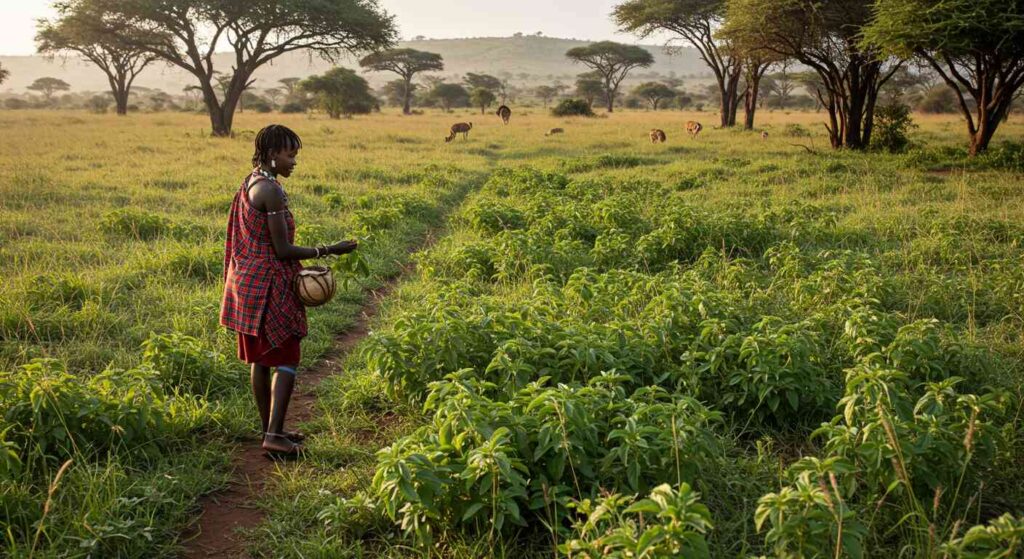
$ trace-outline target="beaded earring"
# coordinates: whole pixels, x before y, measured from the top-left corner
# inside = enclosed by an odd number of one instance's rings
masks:
[[[271,168],[276,168],[276,160],[271,159]]]

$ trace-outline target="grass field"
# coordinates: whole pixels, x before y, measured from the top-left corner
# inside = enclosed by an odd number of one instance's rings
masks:
[[[223,483],[230,445],[255,433],[245,371],[233,358],[233,336],[217,327],[224,221],[231,198],[248,169],[254,131],[272,119],[296,129],[305,142],[296,174],[286,183],[304,242],[359,237],[374,274],[311,315],[306,357],[313,360],[351,320],[365,288],[397,273],[414,248],[418,269],[387,302],[377,328],[341,376],[324,385],[307,461],[281,470],[264,502],[269,521],[252,535],[253,554],[274,557],[536,555],[621,556],[649,544],[649,557],[706,551],[712,556],[955,556],[1021,543],[1024,455],[1019,416],[1024,376],[1023,127],[1017,115],[1001,127],[993,153],[973,161],[965,158],[963,124],[953,117],[916,117],[915,148],[905,155],[831,153],[817,114],[762,112],[758,121],[770,135],[711,129],[714,114],[625,112],[588,120],[557,119],[527,108],[504,127],[492,114],[375,115],[340,121],[284,115],[238,115],[235,139],[210,139],[204,117],[164,113],[117,118],[80,113],[0,112],[9,143],[0,160],[7,172],[0,185],[0,369],[0,518],[4,544],[12,556],[155,556],[169,551],[194,514],[196,497]],[[451,121],[474,121],[469,141],[442,142]],[[681,124],[693,118],[708,126],[698,141],[685,138]],[[651,127],[665,128],[668,144],[649,144]],[[991,530],[963,539],[969,526],[991,522]],[[45,507],[54,477],[70,457],[71,462]],[[561,137],[542,134],[555,125],[567,129]],[[630,509],[635,495],[654,499]]]

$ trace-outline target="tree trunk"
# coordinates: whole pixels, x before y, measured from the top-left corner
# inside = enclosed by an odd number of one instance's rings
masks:
[[[730,127],[736,125],[736,114],[739,102],[738,82],[742,72],[742,67],[738,65],[735,68],[731,69],[730,73],[718,79],[721,99],[720,104],[720,123],[721,127]]]
[[[609,89],[606,94],[607,100],[607,111],[611,114],[614,110],[614,101],[615,91]]]
[[[405,79],[404,95],[403,104],[403,114],[407,115],[411,115],[411,75]]]
[[[996,115],[985,115],[985,117],[979,119],[979,124],[977,129],[970,139],[969,155],[972,157],[976,156],[986,151],[998,125],[998,118],[991,118]]]
[[[744,103],[745,110],[744,127],[745,130],[753,130],[754,126],[755,113],[757,109],[760,76],[755,76],[748,81]]]
[[[116,114],[120,116],[126,116],[128,108],[128,98],[129,96],[127,90],[122,92],[115,92],[114,95],[116,107]]]

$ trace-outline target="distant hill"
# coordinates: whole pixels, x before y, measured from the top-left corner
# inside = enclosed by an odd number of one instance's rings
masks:
[[[451,39],[404,41],[399,46],[438,53],[443,56],[446,68],[440,74],[451,77],[460,76],[468,72],[481,72],[498,75],[504,72],[512,74],[511,82],[522,84],[549,83],[558,80],[570,84],[576,74],[586,71],[585,67],[574,64],[564,56],[570,48],[587,45],[590,41],[529,36],[521,37]],[[108,86],[104,75],[93,66],[75,59],[52,60],[39,56],[0,56],[0,64],[11,72],[10,78],[0,86],[0,93],[25,93],[25,88],[39,77],[50,76],[62,79],[70,84],[73,92],[106,90]],[[279,79],[289,77],[304,77],[325,72],[332,64],[297,51],[283,56],[256,72],[257,88],[273,87]],[[667,77],[672,73],[681,78],[696,74],[704,74],[709,71],[693,49],[682,49],[670,56],[658,45],[641,45],[654,55],[656,63],[649,69],[635,71],[634,76],[638,77],[656,72]],[[173,94],[180,93],[183,87],[194,84],[196,80],[185,71],[164,65],[155,65],[146,69],[138,79],[136,85],[161,89]],[[230,70],[232,54],[217,54],[213,65],[224,72]],[[366,77],[374,87],[396,77],[392,74],[366,73]],[[357,60],[350,59],[342,62],[343,67],[358,68]]]

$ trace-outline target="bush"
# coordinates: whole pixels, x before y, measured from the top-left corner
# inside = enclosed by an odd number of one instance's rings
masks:
[[[304,113],[306,110],[302,104],[297,102],[292,101],[284,104],[281,108],[281,112],[285,114],[291,114]]]
[[[272,112],[273,108],[270,104],[261,100],[254,103],[250,104],[249,108],[254,111],[258,113],[264,114]]]
[[[141,240],[151,240],[163,236],[172,236],[176,238],[187,238],[203,234],[203,228],[195,223],[175,223],[163,216],[143,210],[128,208],[124,208],[108,212],[102,219],[100,223],[100,229],[108,234]]]
[[[105,95],[93,95],[86,103],[86,107],[91,111],[97,114],[102,114],[106,112],[111,103],[109,96]]]
[[[594,116],[594,112],[586,101],[581,99],[564,99],[555,107],[551,111],[552,115],[557,116]]]
[[[574,523],[572,535],[566,543],[559,546],[559,550],[567,556],[581,559],[649,557],[653,559],[686,558],[709,558],[710,554],[704,535],[712,528],[710,511],[698,501],[699,495],[683,482],[677,490],[666,484],[656,487],[646,499],[638,500],[616,494],[600,497],[593,501],[589,499],[569,504],[581,517]]]
[[[167,435],[174,432],[181,434],[189,425],[174,425],[172,409],[152,370],[145,367],[130,370],[108,369],[94,376],[86,378],[69,374],[63,364],[54,359],[32,361],[11,373],[0,373],[0,431],[0,465],[8,472],[20,470],[23,464],[31,472],[40,470],[31,466],[44,462],[55,466],[70,457],[81,454],[100,454],[124,445],[125,449],[146,451],[157,445],[169,442]]]
[[[798,138],[806,137],[810,137],[811,135],[810,131],[805,127],[799,124],[792,123],[785,126],[783,130],[783,136]]]
[[[877,108],[874,114],[874,128],[872,142],[872,147],[892,153],[900,153],[905,152],[910,143],[907,135],[910,129],[916,128],[910,116],[910,107],[900,104],[893,104]]]
[[[233,374],[226,358],[221,353],[207,347],[195,338],[177,333],[159,335],[155,334],[143,343],[143,363],[157,373],[164,387],[172,391],[179,389],[184,392],[207,396],[222,394],[236,389],[243,385],[241,376]]]
[[[5,108],[11,110],[22,110],[30,108],[30,103],[22,99],[16,98],[9,98],[4,100],[4,104]]]

